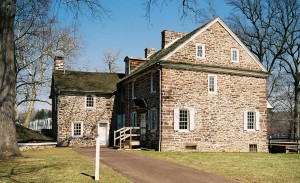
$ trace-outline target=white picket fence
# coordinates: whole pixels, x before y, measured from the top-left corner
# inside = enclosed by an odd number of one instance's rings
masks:
[[[41,129],[52,129],[52,118],[48,118],[46,119],[41,119],[33,121],[32,120],[29,124],[29,128],[36,131],[41,131]]]

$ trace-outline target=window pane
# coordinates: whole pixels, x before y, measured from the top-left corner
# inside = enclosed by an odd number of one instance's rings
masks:
[[[237,58],[237,52],[238,51],[234,50],[232,52],[232,60],[235,60],[236,62]]]
[[[198,45],[197,48],[197,56],[199,57],[203,57],[203,50],[202,45]]]
[[[181,109],[179,113],[179,129],[188,129],[188,110],[184,109]]]
[[[76,136],[82,136],[81,131],[81,127],[82,129],[80,121],[79,123],[74,123],[73,126],[74,127],[73,131],[73,135]]]
[[[210,92],[214,92],[215,88],[215,77],[213,76],[209,76],[209,90]]]
[[[247,128],[250,129],[254,129],[255,123],[255,112],[248,112],[247,115],[247,120],[248,124],[247,122]]]
[[[87,95],[86,98],[86,107],[94,107],[94,96],[90,95]]]

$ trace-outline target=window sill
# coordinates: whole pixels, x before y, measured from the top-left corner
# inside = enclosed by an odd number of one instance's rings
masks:
[[[184,133],[188,133],[192,131],[188,130],[175,130],[175,132]]]
[[[208,92],[209,95],[218,95],[218,93],[216,92]]]
[[[258,132],[260,130],[252,129],[248,129],[243,131],[247,132]]]

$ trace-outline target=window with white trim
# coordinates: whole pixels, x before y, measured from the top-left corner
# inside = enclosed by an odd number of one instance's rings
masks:
[[[149,121],[148,125],[148,129],[151,130],[157,130],[158,123],[158,119],[157,110],[156,108],[153,108],[149,110],[148,117],[148,123]]]
[[[196,44],[196,57],[199,58],[205,58],[205,45],[203,44],[198,44],[200,43]]]
[[[156,93],[156,88],[157,84],[156,73],[151,73],[151,79],[150,92],[152,93]]]
[[[174,130],[177,131],[193,131],[194,129],[194,122],[195,110],[192,108],[177,108],[175,109],[174,110]]]
[[[94,108],[95,106],[95,95],[86,95],[86,108]]]
[[[239,49],[237,48],[231,48],[231,61],[234,62],[239,62]]]
[[[137,127],[138,126],[137,121],[137,112],[132,112],[131,115],[131,127]]]
[[[256,131],[260,130],[259,117],[259,112],[257,111],[244,111],[244,130],[249,131],[247,130],[251,131],[258,130]]]
[[[211,94],[217,94],[217,77],[218,76],[209,74],[208,77],[208,93]]]
[[[72,122],[72,128],[71,126],[72,130],[72,137],[83,137],[83,122]]]

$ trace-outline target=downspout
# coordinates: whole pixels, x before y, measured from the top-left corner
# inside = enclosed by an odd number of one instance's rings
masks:
[[[161,85],[162,80],[161,73],[161,68],[157,69],[159,70],[159,152],[161,152],[161,138],[162,134],[161,123],[161,119],[162,103],[161,101],[162,97],[161,87],[162,83]]]

